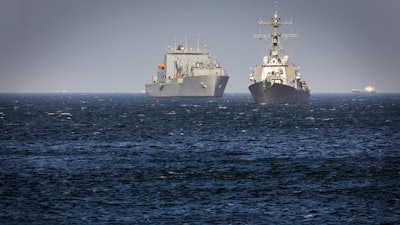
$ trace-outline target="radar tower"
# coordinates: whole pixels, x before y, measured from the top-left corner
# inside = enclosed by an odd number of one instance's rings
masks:
[[[272,42],[272,44],[269,49],[270,53],[270,55],[277,57],[279,53],[283,52],[283,48],[280,45],[280,37],[287,38],[294,38],[298,37],[298,34],[290,33],[281,33],[279,29],[280,27],[285,26],[292,25],[293,23],[292,21],[286,22],[282,22],[280,17],[278,15],[278,4],[276,0],[275,2],[274,11],[274,15],[271,19],[271,21],[265,21],[261,20],[257,22],[260,26],[268,26],[272,27],[272,32],[268,34],[262,33],[261,30],[258,34],[254,34],[253,37],[262,40],[262,39],[266,40],[270,38],[271,38]]]

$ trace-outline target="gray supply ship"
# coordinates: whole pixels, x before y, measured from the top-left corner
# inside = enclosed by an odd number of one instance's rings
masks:
[[[152,82],[153,83],[145,85],[145,92],[147,96],[152,97],[222,97],[229,78],[225,69],[222,68],[216,59],[212,58],[208,50],[205,49],[201,50],[198,43],[197,49],[188,49],[185,40],[185,45],[181,45],[171,48],[167,51],[163,62],[159,63],[157,73],[153,75]]]
[[[310,96],[310,91],[305,81],[300,77],[300,67],[290,63],[288,55],[283,55],[283,49],[280,43],[280,38],[298,37],[298,34],[285,34],[280,32],[279,28],[282,26],[291,25],[293,22],[282,22],[278,14],[277,5],[275,5],[275,10],[273,18],[269,21],[258,21],[259,25],[272,27],[272,32],[269,34],[265,34],[261,33],[253,35],[253,37],[261,40],[272,39],[272,44],[269,48],[269,55],[264,56],[262,64],[250,68],[251,72],[249,76],[251,83],[249,89],[254,99],[255,103],[280,104],[291,103],[307,103]]]

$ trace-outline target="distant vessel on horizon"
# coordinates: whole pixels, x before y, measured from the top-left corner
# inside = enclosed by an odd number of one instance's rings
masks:
[[[283,49],[280,45],[280,38],[298,37],[298,34],[285,34],[280,32],[279,27],[287,25],[291,25],[293,22],[282,22],[278,15],[277,4],[275,1],[275,11],[271,21],[259,21],[258,24],[272,27],[272,32],[269,34],[265,34],[261,33],[253,35],[254,38],[263,39],[272,39],[272,44],[269,49],[269,55],[263,57],[263,63],[250,68],[251,72],[249,78],[252,83],[248,86],[255,103],[279,104],[292,103],[307,103],[310,96],[310,90],[306,83],[302,78],[300,74],[300,67],[290,63],[287,55],[280,56],[283,54]]]
[[[353,87],[352,92],[355,93],[375,93],[376,91],[375,87],[370,84],[372,83],[370,83],[363,89],[365,90],[355,89]]]
[[[145,92],[148,97],[222,97],[229,78],[225,69],[222,68],[217,60],[213,58],[208,50],[201,50],[198,43],[197,49],[188,48],[185,40],[185,45],[178,45],[173,48],[169,48],[163,61],[159,64],[157,73],[153,75],[152,82],[153,83],[145,85]]]

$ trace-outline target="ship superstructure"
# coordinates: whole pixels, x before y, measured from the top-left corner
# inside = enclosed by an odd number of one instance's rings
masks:
[[[294,38],[299,36],[296,34],[288,33],[290,34],[281,33],[279,28],[283,26],[291,25],[293,22],[282,22],[280,17],[278,16],[277,3],[275,3],[275,11],[271,21],[260,21],[257,23],[261,26],[268,26],[272,27],[271,33],[267,34],[261,33],[253,35],[253,37],[262,40],[272,39],[271,45],[269,48],[269,54],[264,57],[261,65],[257,65],[250,68],[251,72],[249,76],[251,83],[249,89],[256,103],[280,104],[283,103],[307,103],[310,95],[310,91],[305,80],[303,80],[300,74],[300,67],[289,62],[289,57],[283,53],[283,49],[280,43],[280,38]]]
[[[153,75],[151,84],[146,84],[145,89],[146,95],[150,97],[222,97],[229,78],[225,69],[222,68],[217,60],[211,56],[210,52],[206,49],[199,49],[199,43],[196,49],[188,48],[185,41],[185,45],[180,45],[169,48],[165,55],[164,60],[159,64],[157,73]]]

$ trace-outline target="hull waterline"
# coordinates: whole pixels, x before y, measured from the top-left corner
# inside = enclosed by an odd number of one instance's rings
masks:
[[[269,85],[262,82],[258,82],[253,84],[248,87],[251,93],[255,103],[260,104],[260,103],[271,104],[289,104],[304,103],[308,103],[310,95],[310,91],[301,90],[297,90],[294,88],[286,85],[278,84]]]
[[[167,85],[159,84],[147,84],[145,92],[148,97],[162,98],[175,97],[214,97],[216,98],[223,97],[224,91],[229,79],[229,76],[198,76],[194,77],[188,77],[184,78],[182,83],[171,83]]]

